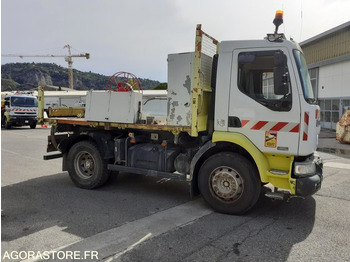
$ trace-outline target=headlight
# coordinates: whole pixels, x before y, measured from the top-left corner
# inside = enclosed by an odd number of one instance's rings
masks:
[[[316,167],[314,162],[312,162],[308,161],[304,163],[300,162],[296,162],[294,165],[294,169],[295,175],[300,176],[305,176],[314,175],[316,172]]]

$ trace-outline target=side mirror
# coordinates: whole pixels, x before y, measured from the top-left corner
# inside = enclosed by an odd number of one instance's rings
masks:
[[[284,55],[282,51],[279,51],[274,54],[274,93],[277,95],[284,95],[288,94],[289,90],[289,88],[288,84],[289,80],[287,66],[287,58],[285,54]]]
[[[10,106],[10,102],[9,101],[5,101],[5,106]]]
[[[282,67],[274,67],[274,93],[277,95],[284,95],[288,94],[289,90],[288,81],[289,83],[288,76],[288,72],[286,72],[286,69]]]

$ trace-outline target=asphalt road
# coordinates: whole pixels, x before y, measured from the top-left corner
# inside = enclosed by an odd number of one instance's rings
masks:
[[[1,131],[1,206],[2,210],[1,233],[2,261],[34,261],[44,253],[51,251],[50,260],[72,260],[71,252],[76,252],[80,259],[108,261],[283,261],[350,261],[350,161],[349,156],[320,153],[325,162],[323,187],[315,196],[305,199],[292,199],[288,202],[272,201],[262,196],[255,208],[243,216],[232,216],[215,213],[199,198],[192,200],[189,194],[189,186],[185,183],[146,177],[130,174],[121,174],[113,176],[108,185],[96,190],[85,190],[74,187],[66,172],[61,172],[61,159],[43,161],[42,157],[45,153],[47,136],[50,130],[37,127],[34,131],[28,128],[17,128]],[[86,257],[81,255],[90,251]]]

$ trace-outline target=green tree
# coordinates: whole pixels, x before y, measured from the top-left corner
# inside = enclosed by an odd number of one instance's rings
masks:
[[[167,90],[167,83],[162,83],[158,84],[155,88],[154,86],[153,90]]]

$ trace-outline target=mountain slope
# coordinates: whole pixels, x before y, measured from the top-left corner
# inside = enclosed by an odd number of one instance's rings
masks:
[[[22,90],[36,89],[38,85],[51,85],[64,87],[68,87],[68,69],[52,63],[9,63],[1,66],[1,91]],[[91,72],[83,72],[73,69],[73,84],[75,90],[87,90],[91,89],[98,90],[104,89],[109,77],[104,75]],[[141,83],[144,90],[152,89],[160,84],[160,82],[152,80],[140,78]]]

